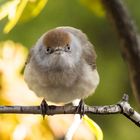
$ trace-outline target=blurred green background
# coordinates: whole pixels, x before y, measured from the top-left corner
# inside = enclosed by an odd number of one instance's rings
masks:
[[[7,19],[0,21],[0,41],[11,40],[22,44],[28,48],[32,47],[36,41],[43,33],[52,28],[59,26],[72,26],[80,29],[87,34],[90,40],[95,46],[96,51],[98,56],[97,61],[98,70],[100,75],[100,84],[97,89],[95,94],[86,99],[86,103],[92,105],[101,105],[117,103],[125,93],[129,94],[130,100],[131,105],[140,112],[140,110],[131,91],[129,78],[128,77],[128,72],[126,63],[123,60],[119,48],[119,42],[117,36],[114,31],[110,23],[104,14],[98,9],[94,3],[98,4],[97,0],[93,0],[93,5],[92,10],[90,4],[85,5],[83,0],[49,0],[48,1],[44,8],[39,15],[26,22],[21,21],[7,34],[3,33],[3,29],[7,21]],[[102,128],[104,135],[104,140],[124,140],[122,139],[129,140],[133,139],[138,140],[140,137],[140,129],[126,118],[121,115],[109,115],[103,116],[95,115],[91,115],[94,121]],[[131,1],[133,0],[124,0],[127,6],[132,17],[139,28],[140,24],[140,14],[139,10],[140,0]]]

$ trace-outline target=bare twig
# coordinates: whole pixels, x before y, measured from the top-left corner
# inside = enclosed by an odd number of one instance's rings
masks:
[[[137,34],[136,27],[133,22],[128,13],[127,9],[123,3],[122,0],[101,0],[107,14],[112,24],[116,29],[116,31],[120,39],[121,46],[120,47],[124,60],[127,62],[128,66],[129,73],[131,82],[131,86],[134,94],[136,98],[139,102],[140,103],[140,64],[140,46],[139,35]]]
[[[85,114],[97,114],[101,115],[118,114],[122,114],[132,121],[133,122],[138,126],[140,127],[140,114],[135,111],[130,105],[128,102],[128,95],[124,94],[124,95],[121,101],[116,104],[112,105],[98,106],[92,106],[84,105],[84,108]],[[42,114],[41,107],[39,106],[0,106],[0,113],[3,114],[1,113],[24,114]],[[73,106],[69,104],[69,105],[62,106],[58,106],[50,105],[48,106],[48,110],[46,111],[46,115],[64,114],[81,114],[81,110],[77,110],[77,106]]]

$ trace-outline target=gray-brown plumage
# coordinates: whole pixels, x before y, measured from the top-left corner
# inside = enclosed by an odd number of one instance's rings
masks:
[[[42,35],[35,45],[31,50],[24,73],[25,80],[31,90],[32,90],[39,96],[45,97],[48,101],[57,102],[64,102],[64,103],[73,101],[75,99],[81,99],[86,97],[93,93],[97,86],[99,82],[99,76],[96,67],[96,54],[92,44],[89,41],[85,34],[79,30],[72,27],[60,27],[53,29]]]

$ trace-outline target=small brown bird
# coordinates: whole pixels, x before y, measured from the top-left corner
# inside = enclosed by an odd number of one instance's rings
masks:
[[[99,77],[96,66],[96,54],[93,45],[89,41],[86,35],[81,31],[75,28],[71,27],[58,27],[51,30],[42,35],[39,39],[35,45],[31,50],[28,58],[24,73],[24,77],[26,82],[31,90],[35,92],[39,96],[44,97],[47,101],[51,101],[57,103],[61,102],[66,103],[71,102],[76,99],[83,99],[87,97],[92,94],[95,90],[99,82]]]

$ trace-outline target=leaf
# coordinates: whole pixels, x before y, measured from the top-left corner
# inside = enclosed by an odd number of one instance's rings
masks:
[[[102,17],[106,14],[105,13],[104,11],[101,3],[100,0],[80,0],[81,3],[87,7],[92,11],[98,16]]]
[[[92,132],[92,134],[93,132],[96,138],[96,140],[103,140],[103,133],[101,129],[97,123],[96,123],[86,115],[84,115],[83,119],[84,121],[89,127]]]
[[[15,8],[15,10],[13,5],[13,7],[12,8],[12,4],[10,8],[9,7],[10,11],[14,10],[14,13],[13,13],[12,17],[10,16],[12,18],[9,18],[9,21],[4,28],[4,32],[7,33],[16,25],[25,7],[28,1],[29,0],[21,0],[21,1]],[[8,14],[10,15],[10,13]]]
[[[15,0],[13,1],[9,1],[4,3],[4,2],[1,3],[0,10],[0,20],[1,20],[7,16],[8,16],[9,20],[12,16],[13,14],[14,16],[13,12],[14,14],[17,4],[18,6],[19,1]]]
[[[6,17],[8,17],[8,22],[5,26],[4,29],[4,33],[8,33],[11,29],[12,30],[15,25],[19,22],[28,21],[26,20],[32,19],[32,18],[37,16],[42,10],[46,4],[48,0],[11,0],[4,2],[5,1],[0,2],[0,20],[1,20]]]
[[[36,0],[32,1],[29,1],[27,4],[27,5],[24,10],[19,22],[24,22],[29,20],[37,16],[42,10],[45,6],[48,0]]]

